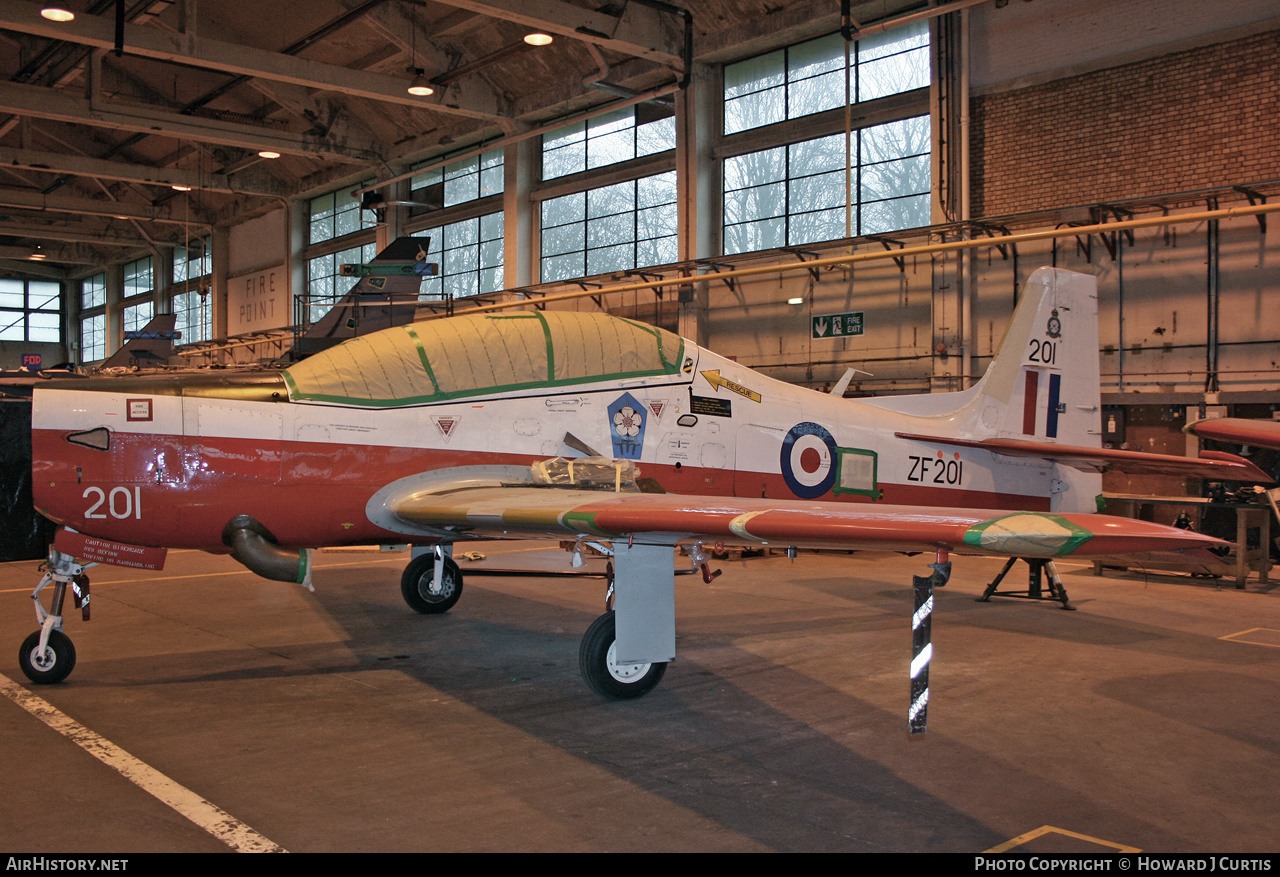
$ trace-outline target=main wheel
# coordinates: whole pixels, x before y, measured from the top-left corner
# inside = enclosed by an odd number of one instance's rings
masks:
[[[431,588],[434,579],[435,555],[428,553],[413,559],[406,567],[402,576],[401,587],[403,598],[410,607],[420,614],[437,614],[445,612],[454,606],[461,596],[463,588],[462,574],[457,564],[450,558],[445,557],[441,588],[438,593],[432,593]]]
[[[26,638],[19,651],[19,662],[24,673],[34,684],[54,684],[62,681],[71,673],[76,661],[76,652],[70,638],[61,631],[56,629],[50,631],[47,645],[42,654],[39,648],[40,631],[36,631]]]
[[[595,620],[584,635],[580,647],[580,669],[588,685],[601,696],[611,699],[633,699],[645,695],[658,685],[666,670],[666,662],[631,664],[619,664],[616,659],[616,625],[614,611],[609,611]]]

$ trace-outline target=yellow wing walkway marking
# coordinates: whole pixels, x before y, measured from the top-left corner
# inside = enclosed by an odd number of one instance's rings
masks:
[[[109,741],[64,714],[47,702],[0,674],[0,692],[47,725],[70,739],[91,755],[118,772],[124,777],[227,845],[236,852],[288,852],[283,848],[261,835],[220,808],[151,767]]]

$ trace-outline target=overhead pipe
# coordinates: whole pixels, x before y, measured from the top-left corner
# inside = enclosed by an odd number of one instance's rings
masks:
[[[1069,227],[876,251],[724,271],[717,271],[658,280],[622,284],[467,308],[463,313],[479,313],[489,311],[541,305],[548,303],[639,290],[690,285],[715,280],[724,280],[768,274],[813,270],[828,267],[847,267],[858,263],[944,252],[964,251],[1079,235],[1186,224],[1251,216],[1258,216],[1280,211],[1280,203],[1259,204],[1182,214],[1161,215],[1147,218]],[[427,319],[439,319],[451,314],[441,314]]]

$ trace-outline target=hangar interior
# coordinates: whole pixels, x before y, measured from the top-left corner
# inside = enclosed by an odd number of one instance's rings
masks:
[[[1280,314],[1266,305],[1275,253],[1265,213],[1232,217],[1215,211],[1268,204],[1277,180],[1275,17],[1268,2],[1127,4],[1134,25],[1116,23],[1114,7],[1089,1],[708,3],[693,11],[656,3],[553,3],[536,15],[513,3],[353,2],[278,4],[160,2],[126,4],[118,37],[113,3],[68,4],[73,21],[48,21],[35,3],[9,3],[0,24],[8,83],[0,87],[4,297],[0,302],[0,366],[100,365],[155,315],[173,314],[181,337],[169,364],[203,368],[280,360],[352,285],[339,266],[367,261],[401,235],[427,236],[440,275],[423,281],[419,298],[427,314],[481,303],[584,294],[543,306],[609,310],[673,330],[773,377],[825,390],[854,367],[846,396],[961,389],[983,373],[1028,273],[1045,264],[1087,271],[1099,278],[1103,387],[1114,443],[1185,453],[1176,426],[1205,412],[1271,416]],[[860,333],[819,335],[813,317],[861,313]],[[663,287],[661,280],[771,266],[779,270]],[[806,270],[800,263],[849,253],[866,261]],[[1182,487],[1157,480],[1113,488],[1163,494]],[[1135,220],[1180,216],[1180,222],[1129,228]],[[552,41],[535,47],[523,39],[537,30]],[[420,75],[432,94],[405,92]]]
[[[1280,21],[1273,1],[1043,0],[707,0],[685,7],[655,0],[328,0],[253,4],[242,0],[70,0],[68,21],[43,16],[45,4],[7,0],[0,16],[0,369],[99,368],[157,316],[172,315],[179,337],[163,362],[136,360],[122,367],[223,369],[293,360],[354,282],[340,266],[367,263],[402,236],[431,238],[426,260],[440,266],[413,301],[420,316],[504,303],[613,313],[674,331],[774,378],[827,391],[854,369],[847,397],[966,389],[989,364],[1029,274],[1046,264],[1098,278],[1104,440],[1121,447],[1194,456],[1184,423],[1211,414],[1271,419],[1280,406],[1277,220],[1268,214],[1280,195]],[[1175,849],[1258,849],[1269,835],[1226,786],[1274,796],[1275,754],[1250,776],[1251,746],[1280,751],[1247,729],[1275,667],[1208,655],[1191,614],[1223,609],[1203,595],[1157,619],[1135,593],[1078,635],[1045,630],[1054,619],[965,619],[953,684],[995,713],[1051,684],[1080,698],[1080,715],[1036,719],[1011,731],[1010,753],[961,739],[990,727],[964,727],[920,767],[901,743],[866,775],[857,742],[892,725],[880,690],[850,694],[835,677],[756,674],[750,652],[807,665],[822,647],[778,640],[749,606],[769,589],[754,581],[728,598],[735,621],[751,622],[752,646],[723,647],[719,622],[695,629],[694,662],[731,656],[747,671],[719,694],[713,724],[687,728],[676,699],[717,691],[705,672],[654,716],[658,754],[646,759],[644,719],[602,706],[571,775],[601,792],[556,803],[537,843],[512,840],[539,801],[538,784],[456,808],[493,829],[488,841],[465,833],[442,846],[460,849],[638,849],[641,839],[566,829],[576,819],[614,818],[608,792],[645,814],[637,825],[656,849],[986,849],[1021,832],[1020,807],[1065,824],[1092,806],[1089,787],[1131,767],[1148,732],[1178,777],[1168,798],[1158,764],[1078,826],[1073,851],[1124,848],[1120,835]],[[1141,671],[1202,692],[1221,668],[1240,709],[1209,718],[1151,695],[1111,728],[1126,737],[1078,776],[1040,766],[1037,752],[1046,737],[1069,736],[1131,694],[1127,675],[1080,693],[1056,665],[1038,680],[1002,656],[1017,684],[995,693],[980,686],[990,637],[1011,650],[1038,636],[1059,637],[1087,673],[1110,670],[1088,647],[1141,640]],[[262,645],[261,630],[231,632],[230,605],[161,689],[134,690],[129,707],[147,713],[176,689],[193,690],[198,729],[166,755],[171,769],[216,774],[188,753],[245,732],[213,688],[268,669],[262,716],[276,731],[305,734],[303,699],[339,704],[341,693],[296,668],[343,672],[348,656],[331,644],[283,649],[279,666],[263,652],[214,674],[199,662],[231,639]],[[525,769],[544,777],[574,750],[573,695],[536,706],[532,687],[560,681],[561,668],[530,672],[514,701],[503,701],[484,657],[473,657],[478,681],[450,682],[434,669],[413,672],[438,690],[448,726],[476,730],[487,753],[530,734],[543,746],[526,760],[465,761],[452,780],[497,788]],[[361,605],[355,664],[374,681],[351,712],[382,710],[380,733],[416,745],[406,708],[433,697],[374,675],[421,644],[381,643],[392,609]],[[507,649],[521,613],[543,600],[521,584],[480,631],[452,630],[453,642]],[[720,754],[711,774],[755,801],[738,814],[702,798],[685,742]],[[961,765],[977,751],[992,769],[981,782],[989,800],[1013,785],[1026,797],[989,816],[965,810]],[[821,566],[804,598],[770,595],[772,613],[818,625],[838,573]],[[1176,496],[1199,493],[1200,483],[1173,476],[1107,474],[1110,493]],[[399,848],[405,836],[361,822],[363,831],[294,840],[309,849]],[[148,811],[119,848],[204,849]],[[244,773],[284,766],[289,782],[307,779],[305,762],[249,744],[228,758]],[[333,781],[320,795],[339,825],[372,800]],[[87,709],[109,716],[109,695],[142,681],[122,656]],[[1232,603],[1233,628],[1280,629],[1275,609]],[[856,698],[873,716],[867,726],[839,725],[840,696]],[[302,643],[333,622],[308,612],[285,639]],[[1219,824],[1197,836],[1194,795],[1212,802]],[[1202,779],[1204,746],[1223,746],[1222,778]],[[883,806],[848,800],[837,782],[886,793]],[[807,835],[767,825],[770,795]],[[236,780],[203,775],[188,781],[236,799]],[[862,619],[890,611],[879,589],[857,604]],[[139,630],[164,601],[159,587],[129,624]],[[347,744],[336,719],[313,715],[329,743]],[[260,809],[275,836],[300,815]],[[340,572],[333,611],[359,604]],[[438,770],[450,755],[414,752],[412,766]],[[86,830],[66,843],[88,849],[112,844]],[[613,738],[634,746],[621,767],[607,751]],[[243,588],[247,606],[291,601]],[[707,619],[724,608],[707,592],[696,605]],[[794,765],[830,760],[831,779]],[[95,785],[82,794],[101,805],[114,791]],[[895,673],[872,659],[876,687]],[[1193,728],[1148,725],[1148,712]],[[950,827],[931,833],[905,811]],[[553,652],[520,656],[553,667]],[[1157,662],[1172,655],[1184,677]],[[337,334],[362,332],[354,317]]]

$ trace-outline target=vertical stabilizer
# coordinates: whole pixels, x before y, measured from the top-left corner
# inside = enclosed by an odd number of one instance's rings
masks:
[[[1100,379],[1096,280],[1092,276],[1045,267],[1031,274],[999,350],[958,423],[967,438],[1008,438],[1100,448]]]

